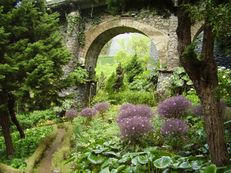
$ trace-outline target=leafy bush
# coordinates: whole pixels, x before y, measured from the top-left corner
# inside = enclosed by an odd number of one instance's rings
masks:
[[[171,97],[165,100],[158,105],[158,111],[159,115],[160,115],[167,118],[180,118],[186,114],[188,110],[191,106],[191,102],[184,97],[182,96],[173,96],[175,97]]]
[[[44,139],[52,132],[53,128],[52,126],[42,126],[44,127],[39,127],[25,130],[26,138],[22,139],[20,137],[18,133],[18,132],[13,133],[12,136],[13,140],[12,140],[14,145],[15,151],[12,159],[8,159],[6,154],[5,151],[5,147],[2,136],[0,139],[0,162],[3,163],[10,165],[15,168],[24,167],[26,167],[25,159],[31,156],[36,149],[37,147],[43,139]]]
[[[156,102],[152,93],[145,91],[137,91],[125,90],[127,91],[120,92],[116,94],[110,95],[109,94],[109,99],[113,101],[114,104],[121,104],[125,102],[135,104],[146,104],[152,106],[153,106],[157,103]]]
[[[30,113],[26,114],[21,114],[17,115],[17,118],[24,129],[29,128],[35,127],[36,126],[40,124],[48,123],[52,123],[52,121],[57,121],[57,117],[53,110],[45,110],[43,111],[34,111]]]
[[[135,55],[131,60],[125,67],[125,69],[124,69],[127,76],[127,79],[128,83],[132,83],[133,82],[135,77],[142,73],[143,73],[144,70],[142,66],[141,62],[138,61],[138,57]]]
[[[173,95],[179,94],[183,94],[183,92],[187,92],[191,88],[193,83],[192,82],[189,77],[185,71],[183,67],[177,67],[174,71],[172,76],[171,79],[171,87]]]
[[[225,69],[227,68],[220,67],[219,69],[218,67],[218,71],[219,87],[219,91],[221,98],[222,98],[226,101],[225,102],[231,105],[231,91],[230,93],[231,89],[231,70],[229,69]]]

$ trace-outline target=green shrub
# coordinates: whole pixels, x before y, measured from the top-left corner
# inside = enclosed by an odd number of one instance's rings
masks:
[[[172,95],[180,94],[180,95],[184,93],[182,92],[186,92],[189,91],[192,86],[192,82],[189,77],[185,71],[183,67],[177,67],[173,73],[172,77],[171,78],[171,85]]]
[[[21,114],[17,115],[17,117],[20,123],[24,129],[31,128],[36,126],[40,124],[47,123],[51,123],[53,121],[57,120],[57,118],[55,114],[52,110],[45,110],[43,111],[34,111],[30,113],[26,114]]]
[[[121,104],[125,102],[135,104],[146,104],[152,106],[153,106],[157,103],[156,102],[154,98],[154,94],[150,92],[144,91],[137,91],[125,90],[127,91],[120,92],[116,94],[110,95],[109,96],[110,100],[114,101],[114,104]]]
[[[53,127],[51,126],[46,126],[37,128],[29,129],[25,130],[26,138],[22,139],[19,136],[18,132],[12,133],[12,137],[13,143],[15,150],[14,154],[12,159],[8,159],[5,151],[5,147],[2,136],[1,138],[0,136],[0,149],[1,147],[0,154],[0,162],[10,165],[15,168],[27,167],[26,166],[25,159],[32,155],[35,150],[42,140],[43,140],[53,131]]]
[[[135,77],[142,73],[144,70],[140,61],[138,61],[138,57],[135,55],[127,65],[126,65],[124,69],[126,74],[128,83],[132,83],[133,82]]]
[[[224,100],[227,105],[231,106],[231,91],[230,93],[231,89],[231,70],[229,69],[225,69],[227,68],[220,67],[219,69],[218,67],[218,71],[219,87],[219,91],[220,97]]]

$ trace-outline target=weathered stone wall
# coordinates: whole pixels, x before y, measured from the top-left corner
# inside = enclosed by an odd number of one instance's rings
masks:
[[[138,12],[129,12],[121,16],[112,16],[108,14],[104,13],[97,16],[98,18],[97,22],[89,20],[88,22],[84,23],[85,29],[85,36],[84,45],[79,43],[78,37],[77,32],[78,34],[80,28],[79,25],[73,25],[73,22],[68,21],[65,36],[65,40],[67,47],[72,54],[73,60],[69,64],[67,68],[69,71],[74,68],[77,63],[83,64],[89,72],[93,74],[96,66],[98,56],[101,50],[106,43],[115,36],[123,33],[130,32],[134,32],[143,34],[150,38],[157,48],[159,59],[161,69],[158,81],[157,92],[162,97],[167,96],[166,89],[170,81],[171,72],[175,69],[174,68],[179,66],[179,60],[177,50],[177,37],[176,33],[177,23],[177,18],[173,15],[167,18],[163,18],[162,16],[158,16],[152,11],[146,10],[142,10]],[[94,93],[95,88],[88,85],[78,89],[79,93],[77,93],[76,97],[80,102],[86,105],[86,99],[89,98],[89,93]],[[81,17],[79,11],[69,13],[69,19],[77,17],[77,18]],[[200,25],[193,27],[192,37],[194,35]]]

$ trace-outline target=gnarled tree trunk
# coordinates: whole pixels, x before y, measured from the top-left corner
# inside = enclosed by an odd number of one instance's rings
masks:
[[[209,146],[209,150],[212,162],[219,166],[227,164],[229,161],[228,153],[224,136],[224,129],[222,113],[221,112],[220,101],[216,94],[218,83],[217,70],[217,66],[213,56],[214,39],[213,36],[212,29],[207,22],[205,22],[203,43],[202,54],[202,60],[198,60],[196,56],[192,56],[188,57],[186,50],[190,46],[191,42],[191,21],[189,15],[179,6],[189,2],[189,0],[178,0],[179,7],[177,12],[178,22],[177,32],[178,40],[178,51],[180,55],[180,61],[193,83],[195,89],[200,98],[202,104],[203,110],[203,114],[205,122],[205,126],[207,137],[207,142]]]

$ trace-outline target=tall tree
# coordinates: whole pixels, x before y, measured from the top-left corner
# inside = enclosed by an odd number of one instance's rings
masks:
[[[64,47],[62,43],[59,31],[58,16],[57,14],[47,14],[45,1],[29,0],[15,1],[17,0],[0,0],[0,99],[0,123],[5,141],[6,145],[7,154],[10,155],[13,153],[13,147],[10,134],[10,118],[16,126],[20,133],[21,138],[25,136],[21,127],[16,117],[14,108],[16,102],[20,102],[27,103],[27,108],[34,109],[45,108],[58,102],[58,92],[63,88],[61,81],[63,73],[62,68],[69,60],[69,54]]]
[[[155,7],[160,7],[166,8],[170,11],[175,13],[178,19],[177,35],[178,39],[178,50],[180,58],[180,62],[191,79],[202,104],[203,110],[203,115],[205,122],[205,127],[207,135],[207,142],[209,146],[209,149],[212,162],[218,165],[226,165],[229,161],[228,153],[224,136],[224,131],[223,120],[218,89],[217,65],[213,54],[214,44],[214,40],[217,35],[226,35],[225,32],[230,35],[231,21],[230,23],[231,13],[231,2],[228,0],[157,0],[151,2],[148,0],[135,0],[138,2],[149,2]],[[199,56],[194,51],[195,46],[194,42],[191,38],[191,27],[195,19],[190,16],[198,16],[204,23],[203,27],[197,32],[199,33],[203,32],[202,50]],[[127,9],[129,6],[129,0],[123,0]],[[109,7],[113,6],[113,3],[109,3]],[[121,2],[123,1],[119,0],[117,1]],[[112,1],[114,0],[107,0]]]
[[[194,48],[191,38],[191,29],[192,21],[190,17],[190,13],[184,8],[184,5],[194,5],[194,3],[189,0],[178,0],[178,12],[177,10],[178,24],[177,32],[178,40],[178,50],[180,54],[180,61],[182,65],[185,69],[192,81],[201,101],[203,109],[203,115],[205,122],[205,128],[207,135],[207,142],[208,144],[212,162],[218,165],[226,165],[229,161],[228,153],[224,136],[224,130],[222,113],[218,89],[217,65],[213,53],[214,44],[215,32],[214,34],[215,29],[213,23],[213,17],[217,15],[217,14],[213,12],[218,12],[216,8],[218,5],[222,5],[221,1],[212,1],[210,0],[202,2],[204,6],[203,15],[204,24],[203,27],[203,33],[202,50],[199,59],[194,50],[195,46]]]

